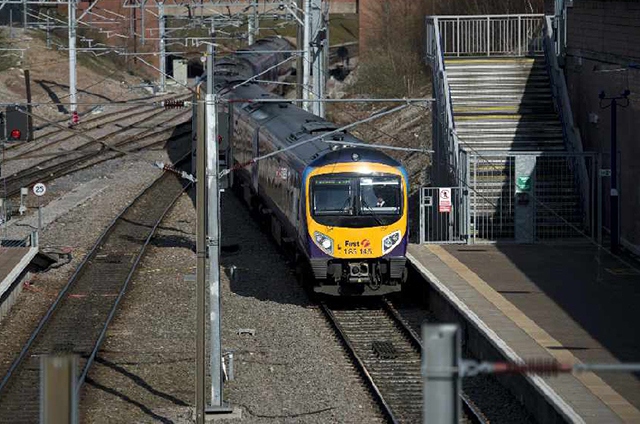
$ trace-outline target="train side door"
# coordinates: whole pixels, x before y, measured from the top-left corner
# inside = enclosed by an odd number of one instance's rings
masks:
[[[258,193],[258,177],[259,179],[258,168],[259,164],[257,161],[251,164],[251,178],[252,186],[255,192]],[[253,139],[252,157],[254,158],[258,157],[259,147],[259,127],[257,127],[254,132]]]

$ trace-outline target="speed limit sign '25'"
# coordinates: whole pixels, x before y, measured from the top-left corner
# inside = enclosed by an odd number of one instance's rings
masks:
[[[41,183],[38,183],[33,186],[33,193],[37,196],[43,196],[46,192],[46,188],[45,184]]]

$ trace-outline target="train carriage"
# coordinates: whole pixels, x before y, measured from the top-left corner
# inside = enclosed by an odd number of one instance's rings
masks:
[[[381,295],[400,290],[406,275],[406,248],[408,232],[408,178],[405,170],[397,161],[373,147],[350,147],[350,143],[365,143],[351,134],[336,131],[336,125],[318,117],[269,92],[258,84],[237,85],[237,76],[229,74],[227,61],[224,73],[215,73],[216,90],[226,100],[230,112],[231,154],[235,167],[234,180],[242,189],[246,200],[268,217],[273,235],[278,243],[292,244],[296,252],[298,271],[312,278],[314,291],[331,295]],[[251,159],[278,151],[282,152],[258,161]],[[323,135],[339,144],[327,143],[317,138]],[[276,102],[256,102],[248,99],[268,99]],[[207,84],[203,83],[199,90],[201,97]]]

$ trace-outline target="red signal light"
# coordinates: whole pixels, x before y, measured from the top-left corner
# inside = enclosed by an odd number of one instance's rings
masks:
[[[20,139],[21,135],[22,135],[20,130],[16,129],[15,129],[11,131],[10,136],[12,139],[16,140]]]

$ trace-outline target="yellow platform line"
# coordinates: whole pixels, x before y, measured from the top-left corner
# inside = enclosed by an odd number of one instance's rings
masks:
[[[582,363],[577,357],[576,357],[559,342],[527,316],[519,309],[496,291],[469,268],[440,246],[429,245],[428,249],[450,268],[466,281],[502,312],[561,363],[570,364]],[[584,384],[587,389],[600,399],[625,422],[640,422],[640,411],[593,372],[581,372],[574,376]]]

